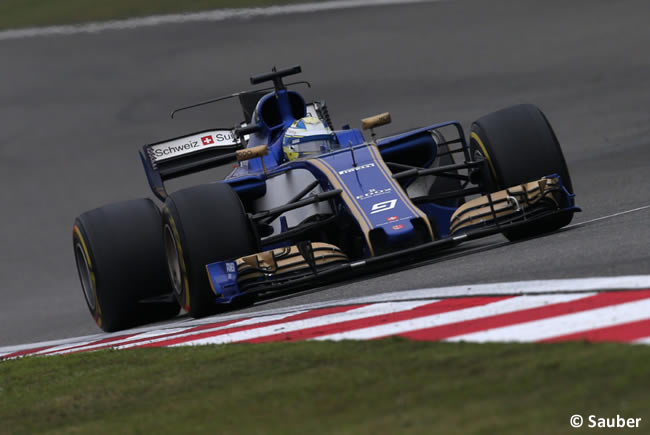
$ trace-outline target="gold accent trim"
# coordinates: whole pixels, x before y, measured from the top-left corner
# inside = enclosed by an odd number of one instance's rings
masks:
[[[279,248],[239,258],[235,260],[239,275],[238,282],[243,282],[265,276],[264,272],[256,269],[268,270],[268,273],[272,275],[281,275],[302,269],[307,269],[309,266],[296,245],[284,248]],[[320,266],[336,262],[349,261],[348,257],[335,245],[319,242],[314,242],[311,244],[316,265]]]
[[[306,161],[309,163],[317,167],[328,179],[336,189],[342,189],[341,197],[346,204],[351,213],[356,217],[360,225],[371,254],[374,256],[374,250],[368,235],[371,229],[370,221],[354,198],[333,168],[324,161],[316,159]]]
[[[420,217],[423,220],[429,231],[432,241],[435,240],[434,234],[428,217],[427,215],[411,202],[409,197],[399,184],[392,177],[392,173],[386,165],[378,149],[373,146],[369,146],[370,153],[373,158],[373,160],[383,172],[388,181],[393,187],[404,203],[415,215]]]
[[[253,147],[244,149],[236,151],[236,159],[239,161],[243,161],[258,157],[262,157],[268,155],[268,149],[267,145],[260,145]]]
[[[183,274],[183,286],[185,290],[185,298],[184,309],[189,312],[190,310],[190,292],[189,283],[187,277],[187,270],[184,259],[182,247],[180,243],[180,239],[179,234],[177,230],[176,225],[171,213],[166,205],[163,205],[163,211],[168,215],[172,230],[173,231],[179,260]]]
[[[368,130],[380,126],[386,125],[392,122],[391,116],[389,112],[385,112],[380,114],[365,118],[361,120],[362,124],[362,130]]]
[[[544,178],[539,180],[511,187],[507,189],[489,194],[493,204],[494,212],[497,218],[511,214],[524,209],[529,205],[534,205],[544,198],[546,192],[559,189],[557,179],[548,179]],[[462,229],[476,224],[487,223],[494,220],[487,195],[485,195],[467,202],[457,209],[452,215],[450,222],[450,231],[452,234]],[[517,202],[514,204],[507,198],[514,198]]]
[[[487,160],[493,176],[495,183],[499,184],[498,181],[494,165],[493,164],[490,156],[487,150],[479,136],[475,133],[477,132],[472,132],[470,137],[476,141],[481,149],[482,153],[483,151],[484,156]]]
[[[88,249],[80,229],[75,225],[74,225],[72,230],[76,233],[77,237],[81,243],[88,266],[89,271],[91,280],[92,288],[94,296],[96,309],[95,318],[97,324],[101,329],[102,323],[101,308],[97,294],[97,289],[96,280],[90,257]]]

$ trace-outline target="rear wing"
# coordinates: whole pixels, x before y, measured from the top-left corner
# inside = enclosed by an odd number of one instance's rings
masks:
[[[236,151],[244,148],[244,141],[240,138],[230,129],[207,130],[144,146],[140,152],[140,156],[152,191],[163,201],[167,196],[163,181],[220,166],[236,161]]]
[[[155,143],[144,146],[140,152],[140,157],[150,186],[154,194],[163,201],[167,196],[164,181],[231,163],[237,161],[237,151],[245,148],[250,134],[257,131],[259,127],[242,123],[239,128],[234,129],[222,128],[202,131]],[[331,121],[324,101],[316,101],[306,105],[306,116],[312,116],[317,117],[331,126]]]

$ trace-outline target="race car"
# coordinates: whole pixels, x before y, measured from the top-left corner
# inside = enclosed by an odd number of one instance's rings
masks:
[[[148,198],[120,202],[83,213],[75,221],[73,229],[74,254],[86,304],[99,327],[108,332],[174,317],[182,308],[193,317],[203,317],[225,309],[250,305],[261,295],[319,285],[371,268],[415,261],[467,241],[499,233],[513,241],[551,232],[569,224],[576,210],[572,183],[558,140],[544,114],[535,105],[515,105],[481,117],[472,124],[467,138],[460,122],[450,121],[378,138],[374,130],[392,121],[388,112],[361,120],[362,129],[334,126],[324,101],[307,102],[294,88],[309,82],[284,83],[284,78],[302,72],[297,66],[250,77],[251,85],[272,82],[272,87],[243,91],[176,110],[237,98],[243,109],[243,122],[227,128],[215,128],[144,146],[139,152],[151,190],[161,205]],[[167,180],[235,162],[236,168],[222,180],[169,192],[164,184]]]

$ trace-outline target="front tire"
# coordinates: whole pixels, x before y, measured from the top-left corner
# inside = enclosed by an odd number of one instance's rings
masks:
[[[149,199],[140,199],[108,205],[82,214],[75,221],[73,228],[73,245],[76,264],[87,306],[97,325],[106,332],[110,332],[170,318],[178,314],[180,307],[175,300],[164,301],[164,295],[171,295],[172,289],[166,271],[166,261],[161,237],[162,219],[158,207]],[[157,302],[140,302],[152,298],[163,298]]]
[[[248,217],[238,196],[227,183],[212,183],[193,187],[174,192],[167,198],[163,211],[163,237],[169,274],[177,300],[192,317],[198,318],[214,313],[218,307],[215,303],[216,296],[210,285],[206,269],[207,264],[244,256],[258,251],[258,244]]]
[[[506,108],[479,118],[471,125],[470,150],[473,156],[487,159],[490,172],[485,181],[488,191],[493,192],[535,180],[547,175],[556,174],[560,175],[562,182],[569,192],[573,194],[573,188],[568,169],[559,142],[545,115],[535,105],[523,104]],[[569,224],[574,216],[571,211],[559,215],[551,216],[530,226],[526,226],[503,232],[509,240],[518,240],[553,231]]]

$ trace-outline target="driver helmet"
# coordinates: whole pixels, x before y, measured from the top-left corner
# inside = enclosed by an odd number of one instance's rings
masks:
[[[319,119],[314,117],[305,117],[298,120],[294,121],[285,133],[283,140],[283,150],[288,160],[291,161],[301,157],[320,154],[338,148],[338,142],[335,135],[330,128]]]

